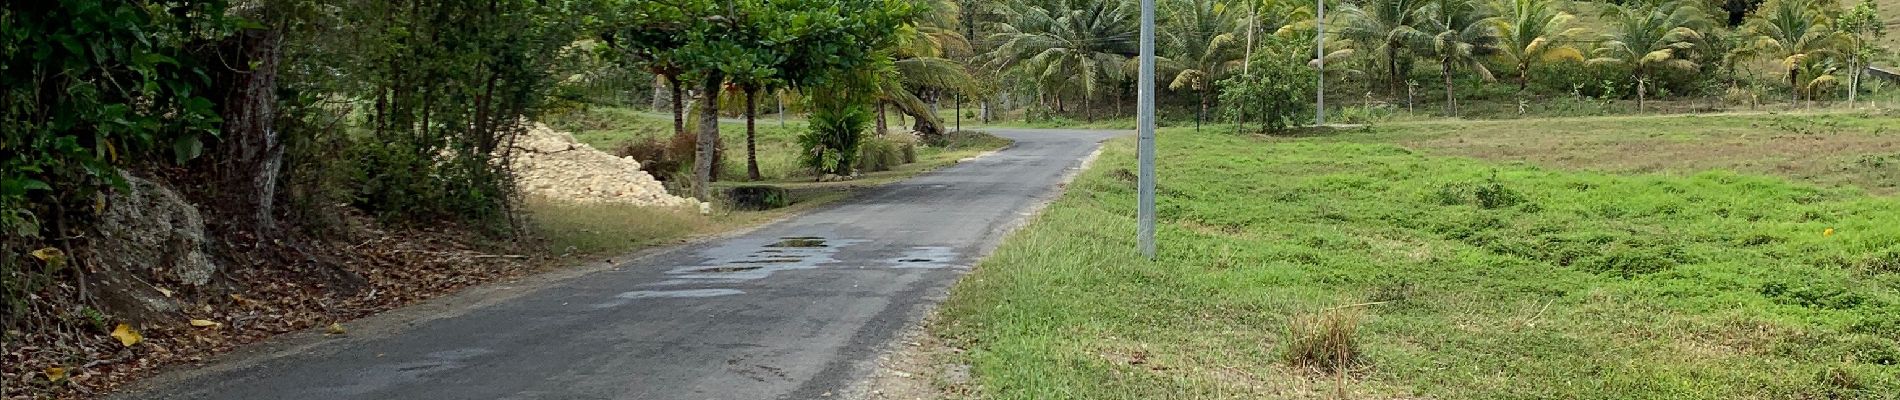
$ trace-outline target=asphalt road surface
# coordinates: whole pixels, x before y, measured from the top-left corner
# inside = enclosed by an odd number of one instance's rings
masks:
[[[156,379],[145,389],[115,396],[134,399],[827,399],[866,376],[876,355],[892,337],[916,318],[1031,210],[1057,193],[1060,182],[1115,131],[993,130],[1017,143],[1004,151],[866,192],[852,199],[734,237],[694,245],[548,285],[497,303],[475,306],[451,316],[410,322],[388,332],[352,333],[348,340],[319,341],[298,350],[226,361],[188,376]]]

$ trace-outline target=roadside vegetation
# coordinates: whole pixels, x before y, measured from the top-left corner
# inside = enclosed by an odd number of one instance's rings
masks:
[[[1828,152],[1736,152],[1736,143],[1890,141],[1900,117],[1875,114],[1623,117],[1540,122],[1532,131],[1485,122],[1398,123],[1365,130],[1311,131],[1295,137],[1240,136],[1175,128],[1160,132],[1160,257],[1152,262],[1133,256],[1133,235],[1110,228],[1134,225],[1133,140],[1111,141],[1099,161],[1036,221],[1015,235],[954,290],[932,331],[961,351],[975,378],[969,384],[983,398],[1889,398],[1900,389],[1900,220],[1890,188],[1863,188],[1859,183],[1891,183],[1890,168],[1868,168],[1900,153],[1888,145],[1848,146]],[[1835,128],[1827,132],[1777,130],[1776,125]]]

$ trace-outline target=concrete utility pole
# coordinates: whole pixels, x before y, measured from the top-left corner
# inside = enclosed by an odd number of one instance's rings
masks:
[[[1137,114],[1139,135],[1138,152],[1139,172],[1138,181],[1139,200],[1138,221],[1138,246],[1141,254],[1151,260],[1156,257],[1155,223],[1156,215],[1155,200],[1156,161],[1155,146],[1155,94],[1155,0],[1141,0],[1140,59],[1138,78],[1138,101]]]
[[[1326,124],[1326,114],[1324,88],[1325,58],[1327,54],[1324,46],[1325,38],[1324,20],[1325,16],[1325,0],[1316,0],[1317,8],[1316,24],[1317,28],[1316,43],[1316,51],[1318,63],[1316,122],[1316,126],[1322,126]]]

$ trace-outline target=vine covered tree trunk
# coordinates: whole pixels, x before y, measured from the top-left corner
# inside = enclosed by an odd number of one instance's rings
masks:
[[[710,188],[716,166],[716,150],[719,137],[718,118],[718,97],[722,82],[722,76],[715,72],[709,72],[702,79],[699,122],[694,171],[694,195],[702,201],[711,201]]]
[[[274,230],[274,204],[285,147],[275,127],[278,67],[282,56],[283,31],[276,29],[244,29],[224,41],[221,52],[233,58],[226,65],[232,66],[219,72],[219,87],[223,89],[220,114],[223,120],[219,146],[223,155],[217,169],[227,201],[218,207],[235,215],[245,230]]]
[[[746,129],[747,175],[749,180],[756,181],[763,179],[757,161],[755,138],[756,134],[755,120],[756,114],[756,99],[757,91],[748,89],[745,94]]]

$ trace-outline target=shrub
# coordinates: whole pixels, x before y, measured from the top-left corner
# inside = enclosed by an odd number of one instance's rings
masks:
[[[896,141],[882,136],[878,136],[863,142],[860,147],[860,154],[855,165],[858,172],[869,172],[888,171],[904,163],[905,155],[904,148],[909,144],[900,144]]]
[[[862,134],[868,127],[872,115],[867,107],[861,104],[854,104],[833,96],[815,96],[814,101],[815,108],[810,120],[810,128],[798,138],[803,151],[802,160],[805,165],[825,174],[849,175],[855,165]]]
[[[1360,361],[1361,355],[1356,338],[1360,317],[1355,312],[1339,309],[1332,309],[1317,313],[1293,316],[1288,320],[1286,333],[1283,339],[1284,349],[1282,359],[1291,366],[1299,368],[1309,368],[1330,373],[1349,369]]]
[[[728,190],[726,196],[729,203],[733,209],[756,211],[780,208],[791,204],[791,196],[786,189],[773,186],[754,185],[734,187]]]
[[[1314,81],[1304,62],[1305,58],[1297,56],[1309,48],[1293,40],[1269,40],[1263,55],[1252,61],[1252,75],[1230,77],[1219,82],[1219,102],[1226,106],[1226,119],[1243,122],[1260,121],[1266,131],[1280,132],[1297,124],[1312,110],[1306,96],[1314,92]]]
[[[693,153],[691,151],[681,152],[679,145],[693,146],[696,141],[693,135],[677,135],[670,141],[664,141],[656,137],[650,137],[630,140],[623,143],[615,150],[614,154],[623,157],[630,157],[639,162],[642,170],[658,180],[668,181],[681,172],[684,166],[689,165]]]

